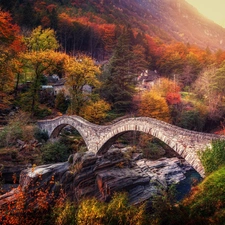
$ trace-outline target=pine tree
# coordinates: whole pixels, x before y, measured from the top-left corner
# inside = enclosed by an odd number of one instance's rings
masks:
[[[118,112],[127,112],[131,109],[132,103],[133,94],[135,93],[135,76],[134,69],[132,63],[133,58],[132,49],[132,38],[133,32],[127,27],[119,38],[113,55],[108,65],[106,82],[102,92],[104,97],[108,100],[107,101],[111,103],[113,109]]]

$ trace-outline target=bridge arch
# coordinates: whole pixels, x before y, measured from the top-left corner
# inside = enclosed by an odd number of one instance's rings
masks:
[[[88,147],[88,141],[86,137],[87,136],[86,131],[86,129],[83,129],[83,121],[81,117],[79,121],[79,118],[74,119],[74,117],[66,116],[61,116],[63,117],[58,117],[53,119],[45,120],[38,121],[38,126],[43,130],[47,131],[48,134],[50,139],[54,139],[58,137],[63,128],[64,128],[69,125],[76,129],[77,131],[83,139],[87,147]]]
[[[98,150],[97,154],[104,154],[114,141],[120,136],[127,132],[136,131],[146,133],[151,135],[157,138],[162,141],[170,147],[190,164],[194,168],[202,175],[204,174],[204,169],[201,163],[197,154],[197,151],[206,147],[204,146],[210,142],[208,141],[199,141],[203,138],[201,133],[186,130],[179,128],[167,123],[150,118],[138,117],[140,118],[130,118],[122,120],[112,125],[107,127],[107,131],[105,131],[106,135],[102,138],[98,144]]]
[[[204,150],[206,146],[210,144],[213,139],[225,139],[225,136],[196,132],[180,128],[170,124],[151,118],[145,117],[127,118],[111,124],[103,126],[96,125],[89,122],[80,117],[76,116],[62,116],[51,120],[37,121],[40,128],[47,131],[50,137],[56,137],[64,126],[69,125],[73,126],[80,134],[84,140],[89,151],[93,151],[97,154],[104,154],[110,146],[114,140],[115,140],[121,135],[127,132],[133,131],[137,131],[146,133],[151,135],[159,139],[165,143],[169,146],[183,158],[202,176],[204,176],[204,169],[198,157],[197,153],[200,149]]]

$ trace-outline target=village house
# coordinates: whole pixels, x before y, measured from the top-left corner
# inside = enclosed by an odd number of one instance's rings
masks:
[[[143,73],[141,73],[137,80],[138,82],[138,86],[139,90],[150,90],[154,85],[160,77],[156,70],[154,71],[145,70]]]

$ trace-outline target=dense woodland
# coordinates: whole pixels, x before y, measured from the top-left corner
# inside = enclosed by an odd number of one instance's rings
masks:
[[[43,117],[57,111],[74,113],[85,117],[93,122],[99,123],[106,116],[105,112],[110,111],[120,115],[126,113],[155,117],[160,119],[166,114],[166,120],[185,128],[201,131],[209,131],[223,122],[224,109],[223,88],[224,79],[223,74],[225,53],[221,50],[211,53],[210,48],[202,49],[188,43],[166,42],[158,37],[152,37],[140,27],[131,27],[128,22],[124,23],[119,23],[114,14],[106,18],[107,4],[87,3],[80,1],[32,1],[2,1],[1,21],[1,109],[13,106],[18,106],[23,110],[30,112],[32,116]],[[66,84],[70,92],[71,98],[69,99],[62,93],[54,98],[48,95],[49,101],[45,101],[46,96],[40,96],[39,90],[40,84],[46,84],[46,76],[57,74],[62,78],[66,78]],[[137,78],[145,70],[155,70],[163,80],[150,91],[144,92],[137,89]],[[89,97],[84,97],[81,89],[86,84],[92,85],[93,90]],[[95,107],[97,120],[87,113]],[[164,109],[154,106],[154,101]],[[29,88],[25,87],[28,81],[31,82]],[[84,62],[78,58],[85,58]],[[77,67],[81,67],[78,74]]]
[[[210,51],[210,47],[203,49],[190,43],[181,43],[173,41],[162,33],[158,36],[151,36],[147,29],[141,26],[134,27],[131,19],[121,20],[120,14],[107,14],[110,10],[105,1],[78,1],[62,0],[56,1],[2,0],[0,6],[0,115],[5,117],[15,108],[20,115],[29,115],[29,122],[38,119],[50,118],[64,114],[72,114],[81,116],[94,123],[99,124],[108,122],[120,116],[128,115],[153,117],[187,129],[209,132],[218,127],[223,128],[225,111],[224,87],[225,83],[225,50]],[[86,200],[79,206],[74,206],[70,203],[57,199],[56,204],[60,207],[52,208],[45,204],[40,210],[44,217],[36,224],[45,224],[46,219],[51,220],[56,224],[81,224],[94,224],[89,219],[99,218],[98,224],[149,224],[149,219],[154,224],[177,224],[182,220],[189,224],[222,224],[224,201],[219,200],[215,197],[210,205],[203,207],[201,202],[203,189],[214,179],[218,180],[225,170],[221,169],[215,176],[211,176],[199,187],[194,189],[194,195],[185,201],[182,205],[174,206],[169,194],[157,202],[165,206],[162,210],[156,203],[154,216],[146,217],[143,205],[138,212],[127,204],[126,195],[116,196],[109,206],[92,200]],[[69,93],[61,92],[55,96],[51,93],[41,91],[41,85],[48,84],[48,77],[56,73],[61,79],[65,79],[65,86]],[[8,148],[16,142],[17,132],[13,133],[12,124],[9,119],[7,128],[0,133],[0,148]],[[140,75],[147,70],[156,71],[160,79],[151,89],[143,89],[138,82]],[[16,206],[19,213],[23,213],[23,217],[11,216],[14,220],[0,217],[10,224],[22,224],[20,219],[26,219],[27,224],[34,224],[32,217],[36,212],[23,211],[24,207]],[[85,213],[90,212],[90,203],[94,205],[93,214],[85,221],[82,219],[88,217]],[[17,119],[16,123],[20,128],[20,137],[29,138],[26,134],[22,133],[21,125]],[[92,92],[83,91],[84,84],[91,86]],[[213,208],[214,206],[222,211],[218,216]],[[118,204],[124,207],[117,211],[113,211]],[[46,195],[42,194],[39,200],[44,202]],[[24,196],[19,196],[21,205]],[[50,144],[46,148],[50,149],[54,145]],[[105,217],[99,211],[105,212]]]

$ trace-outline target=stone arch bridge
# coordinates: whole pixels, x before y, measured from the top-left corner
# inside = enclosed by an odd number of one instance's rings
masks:
[[[117,138],[123,134],[130,131],[137,131],[149,134],[161,140],[169,146],[183,158],[204,178],[204,169],[197,155],[197,151],[204,150],[207,145],[210,145],[212,140],[221,139],[225,139],[225,136],[191,131],[184,129],[178,127],[152,118],[142,117],[126,118],[104,126],[91,123],[80,117],[76,116],[61,116],[53,119],[37,121],[40,129],[47,131],[50,138],[56,138],[65,126],[70,125],[78,131],[84,140],[88,150],[96,153],[97,154],[104,154]]]

